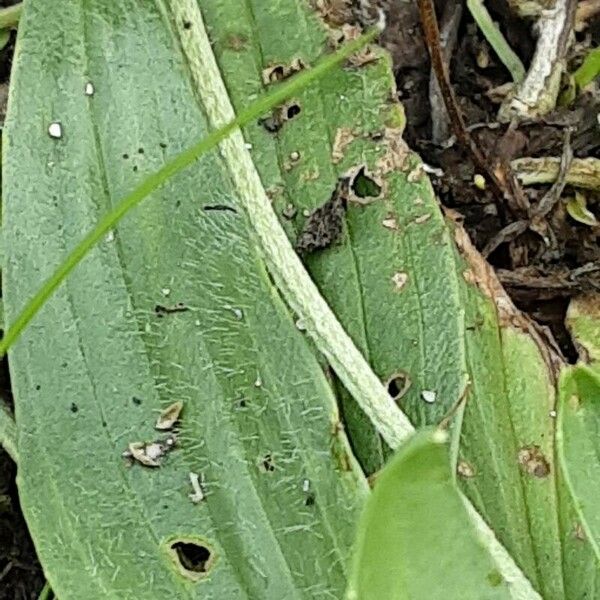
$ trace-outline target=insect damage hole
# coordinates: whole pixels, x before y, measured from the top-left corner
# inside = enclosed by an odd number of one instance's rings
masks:
[[[388,392],[391,398],[396,401],[400,400],[407,392],[411,385],[410,377],[405,372],[398,372],[389,378],[386,385]]]
[[[376,198],[381,195],[382,187],[371,177],[366,172],[365,167],[362,167],[357,173],[351,183],[351,188],[356,197],[361,199]]]
[[[182,575],[194,581],[198,581],[207,575],[214,565],[215,559],[212,549],[202,539],[180,538],[171,541],[168,545],[168,550],[172,560],[178,568]]]

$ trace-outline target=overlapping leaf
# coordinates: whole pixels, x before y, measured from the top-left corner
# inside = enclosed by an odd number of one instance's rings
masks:
[[[245,217],[237,207],[228,164],[216,153],[171,181],[105,239],[46,306],[9,356],[19,425],[19,496],[48,579],[60,599],[103,597],[165,597],[282,598],[338,596],[345,587],[347,560],[357,515],[367,489],[340,429],[333,394],[305,340],[272,287],[252,242]],[[58,4],[30,1],[22,21],[5,139],[3,232],[6,242],[4,291],[8,322],[72,246],[115,201],[165,161],[207,132],[207,121],[182,44],[182,36],[199,35],[200,13],[194,3],[116,3],[100,0],[82,4],[74,0]],[[160,469],[128,464],[120,453],[158,439],[162,448]],[[175,401],[182,401],[181,428],[174,439],[153,429],[159,411]]]

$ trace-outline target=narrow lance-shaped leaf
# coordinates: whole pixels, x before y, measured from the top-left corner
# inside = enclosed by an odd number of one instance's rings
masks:
[[[310,212],[327,204],[340,178],[349,174],[356,187],[344,215],[341,235],[328,247],[305,255],[306,264],[324,295],[384,383],[416,425],[437,423],[464,394],[466,414],[453,430],[461,433],[461,448],[457,466],[459,483],[535,586],[549,598],[590,593],[591,579],[581,576],[581,564],[594,565],[584,544],[574,537],[570,520],[571,509],[554,462],[555,373],[562,363],[544,337],[514,307],[459,225],[447,225],[418,159],[409,153],[401,139],[403,122],[401,108],[392,98],[393,83],[388,55],[375,49],[298,96],[293,117],[278,123],[276,132],[264,120],[246,128],[256,163],[282,221],[293,241],[302,233]],[[274,4],[251,0],[240,9],[223,0],[200,0],[212,33],[216,53],[234,104],[242,108],[247,97],[263,93],[279,77],[312,62],[328,45],[335,45],[364,26],[352,11],[320,11],[304,0],[282,0]],[[354,447],[367,471],[377,471],[386,456],[386,448],[347,398],[343,405]]]
[[[319,365],[271,284],[252,240],[228,166],[217,153],[203,158],[193,170],[179,174],[104,239],[48,303],[10,353],[20,451],[19,486],[22,505],[48,579],[60,599],[92,597],[158,597],[287,598],[339,596],[346,585],[346,567],[356,516],[368,489],[341,430],[334,398]],[[162,3],[117,4],[103,0],[54,4],[33,0],[27,6],[21,25],[5,138],[3,234],[6,241],[4,289],[8,323],[73,244],[128,190],[208,131],[206,116],[180,40],[198,34],[199,9],[189,2],[188,22]],[[153,430],[161,410],[181,400],[180,430],[162,433]],[[120,456],[127,449],[135,463]]]
[[[293,241],[300,239],[312,211],[329,203],[342,177],[350,176],[351,184],[341,222],[330,219],[323,238],[333,235],[330,245],[309,253],[308,246],[300,247],[309,272],[346,329],[396,401],[416,425],[438,423],[465,391],[466,373],[462,335],[463,325],[451,238],[421,165],[402,140],[404,113],[395,98],[395,86],[388,54],[372,46],[310,89],[306,89],[289,104],[294,110],[282,120],[257,122],[244,130],[261,177],[273,199],[273,206]],[[321,53],[351,39],[367,26],[350,10],[316,10],[309,0],[281,0],[274,3],[252,0],[240,7],[225,0],[200,0],[232,101],[239,111],[249,98],[267,92],[279,79],[313,63]],[[357,453],[369,473],[381,467],[388,450],[350,398],[342,391],[344,415]]]

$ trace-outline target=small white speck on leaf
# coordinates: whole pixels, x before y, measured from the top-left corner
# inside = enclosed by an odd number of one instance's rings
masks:
[[[250,150],[254,149],[253,148],[253,144],[246,142],[244,145],[245,149]]]
[[[465,461],[460,460],[457,465],[457,472],[461,477],[466,478],[471,478],[475,476],[475,471],[472,465]]]
[[[292,151],[294,152],[291,152],[289,157],[291,161],[295,161],[294,162],[298,161],[300,157],[300,153],[296,151]]]
[[[304,209],[302,213],[304,217],[310,217],[311,213],[311,211],[307,209]]]
[[[549,412],[549,416],[552,418],[556,418],[557,416],[557,412],[556,410],[552,410]]]
[[[408,274],[404,272],[397,272],[393,275],[392,280],[397,291],[401,291],[405,285],[408,279]]]
[[[243,320],[244,314],[242,310],[238,308],[234,308],[232,307],[231,309],[237,320],[239,321]]]
[[[300,331],[306,331],[306,326],[304,321],[302,320],[304,319],[298,319],[296,322],[296,328]]]
[[[196,326],[200,326],[201,324],[201,322],[198,318],[196,321],[195,319],[195,324]]]
[[[166,297],[170,295],[171,291],[171,289],[169,288],[162,288],[161,293]]]
[[[432,436],[432,440],[434,443],[443,444],[447,442],[448,438],[448,433],[444,430],[440,429],[436,429],[433,433]]]
[[[396,219],[392,217],[388,217],[382,221],[382,225],[387,228],[392,230],[396,230],[398,229],[398,225]]]
[[[415,223],[420,224],[421,224],[429,220],[431,216],[431,214],[427,213],[415,218]]]
[[[429,404],[433,404],[436,400],[436,396],[437,396],[436,392],[431,390],[424,390],[421,392],[421,396],[424,401]]]
[[[54,122],[49,125],[48,129],[48,133],[51,138],[57,139],[61,139],[63,134],[62,128],[62,124],[59,122]]]
[[[113,242],[115,238],[115,235],[113,230],[109,230],[109,231],[106,236],[106,241],[109,242]]]
[[[310,482],[308,479],[304,479],[303,482],[302,488],[305,493],[309,491],[310,487]]]
[[[190,472],[189,477],[193,492],[189,496],[191,501],[195,504],[202,502],[204,500],[205,496],[203,489],[203,477],[194,472]]]
[[[260,376],[261,375],[257,375],[256,379],[254,383],[254,386],[258,388],[262,386],[262,380]]]
[[[95,90],[94,86],[92,82],[87,82],[85,85],[84,92],[86,96],[93,96],[95,92]]]

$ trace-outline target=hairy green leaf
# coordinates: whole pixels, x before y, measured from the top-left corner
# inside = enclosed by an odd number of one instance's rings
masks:
[[[257,122],[244,130],[253,147],[251,151],[277,211],[292,240],[301,235],[309,214],[329,201],[341,176],[354,177],[356,193],[348,204],[340,237],[328,247],[305,255],[305,261],[316,283],[354,340],[415,425],[438,423],[463,395],[467,399],[465,418],[453,431],[461,436],[461,455],[457,465],[461,485],[540,592],[559,599],[572,582],[583,585],[576,569],[565,568],[567,583],[563,581],[563,564],[571,566],[571,529],[562,516],[569,513],[568,501],[563,510],[554,459],[555,362],[560,363],[533,326],[516,311],[504,293],[498,294],[481,258],[469,246],[461,229],[446,224],[419,162],[401,142],[402,125],[401,110],[390,98],[389,59],[375,49],[363,64],[350,64],[297,97],[301,112],[274,132]],[[241,9],[223,1],[200,1],[214,36],[216,54],[234,104],[243,108],[246,98],[260,95],[270,88],[269,77],[279,69],[282,73],[311,62],[328,46],[349,32],[331,14],[312,9],[303,0],[287,0],[271,4],[250,0]],[[341,390],[344,412],[354,448],[367,472],[380,468],[388,451],[354,403]],[[529,453],[539,451],[549,470],[545,477],[531,476]],[[376,183],[381,190],[379,196],[356,197],[366,181]],[[353,28],[361,26],[359,17],[344,15]],[[455,253],[455,236],[463,256]]]
[[[306,216],[329,201],[341,176],[351,176],[353,184],[340,235],[328,247],[304,255],[305,263],[324,296],[380,378],[416,426],[438,423],[463,394],[466,382],[461,309],[456,278],[452,241],[422,166],[401,139],[404,117],[395,95],[389,57],[375,47],[297,96],[296,102],[301,111],[274,133],[259,122],[244,129],[262,179],[273,200],[273,206],[294,242],[308,220]],[[286,71],[312,63],[326,49],[355,34],[364,24],[357,14],[342,28],[335,14],[316,10],[308,0],[280,0],[274,3],[252,0],[240,7],[225,0],[199,0],[215,42],[215,51],[233,102],[239,111],[250,98],[270,90],[269,76],[276,67]],[[381,467],[388,450],[351,398],[342,390],[344,415],[357,453],[368,473]]]
[[[47,304],[10,353],[20,450],[19,483],[21,502],[48,579],[60,599],[91,597],[160,597],[289,598],[339,596],[346,583],[346,565],[356,517],[367,489],[340,429],[335,401],[319,365],[271,284],[241,208],[229,164],[216,152],[200,160],[194,169],[178,174],[100,243]],[[206,112],[182,46],[198,33],[199,12],[193,3],[115,3],[102,0],[82,4],[72,0],[55,5],[33,0],[23,16],[5,137],[3,234],[6,242],[4,291],[8,323],[74,244],[117,200],[209,129]],[[184,404],[176,440],[153,430],[158,412],[178,400]],[[180,19],[182,7],[189,9],[186,20]],[[134,460],[120,457],[129,448]]]

